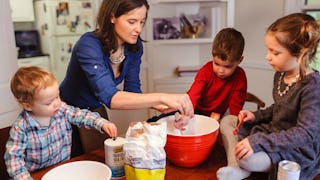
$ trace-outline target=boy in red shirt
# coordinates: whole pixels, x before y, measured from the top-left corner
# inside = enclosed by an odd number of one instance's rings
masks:
[[[213,59],[202,67],[200,69],[196,76],[194,81],[187,93],[189,95],[194,107],[196,114],[200,114],[210,116],[213,112],[223,116],[228,108],[231,115],[238,115],[240,110],[242,109],[245,101],[247,90],[247,79],[244,70],[238,66],[243,61],[243,57],[242,55],[245,43],[242,34],[238,31],[232,28],[226,28],[217,33],[212,45],[212,53]]]

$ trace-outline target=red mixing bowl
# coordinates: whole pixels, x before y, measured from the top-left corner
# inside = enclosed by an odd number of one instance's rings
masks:
[[[205,116],[199,115],[195,115],[194,118],[189,120],[189,124],[186,126],[186,130],[182,131],[175,129],[173,125],[175,118],[173,115],[158,120],[167,122],[167,141],[165,147],[166,154],[169,161],[178,166],[185,167],[194,167],[200,165],[207,158],[211,151],[213,146],[217,139],[219,131],[219,123],[215,119]]]

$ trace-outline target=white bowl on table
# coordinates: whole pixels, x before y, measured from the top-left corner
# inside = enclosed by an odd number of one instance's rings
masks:
[[[74,162],[70,162],[54,168],[47,172],[42,178],[42,180],[73,180],[71,179],[78,180],[110,180],[111,178],[111,173],[112,175],[110,168],[106,165],[100,162],[92,161],[76,161]]]

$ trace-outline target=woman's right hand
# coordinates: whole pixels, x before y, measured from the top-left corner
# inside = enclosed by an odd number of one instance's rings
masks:
[[[166,111],[170,110],[179,110],[181,114],[181,115],[186,116],[192,118],[194,115],[194,111],[193,106],[188,94],[162,94],[161,99],[162,104],[169,107],[168,108]]]
[[[171,108],[166,105],[162,104],[158,104],[160,105],[156,105],[152,107],[154,109],[162,113],[167,113],[177,110],[172,108]]]

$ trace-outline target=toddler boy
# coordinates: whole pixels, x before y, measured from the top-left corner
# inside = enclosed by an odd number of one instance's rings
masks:
[[[12,126],[10,131],[10,135],[6,145],[6,151],[4,157],[6,164],[8,173],[12,179],[31,179],[30,172],[53,165],[62,161],[70,159],[71,151],[71,141],[72,131],[71,124],[88,128],[94,128],[113,137],[117,137],[117,129],[114,124],[100,117],[98,113],[94,113],[88,110],[77,108],[66,104],[60,100],[58,83],[53,74],[40,68],[33,66],[28,67],[22,67],[16,72],[11,81],[11,90],[18,103],[23,109]]]

